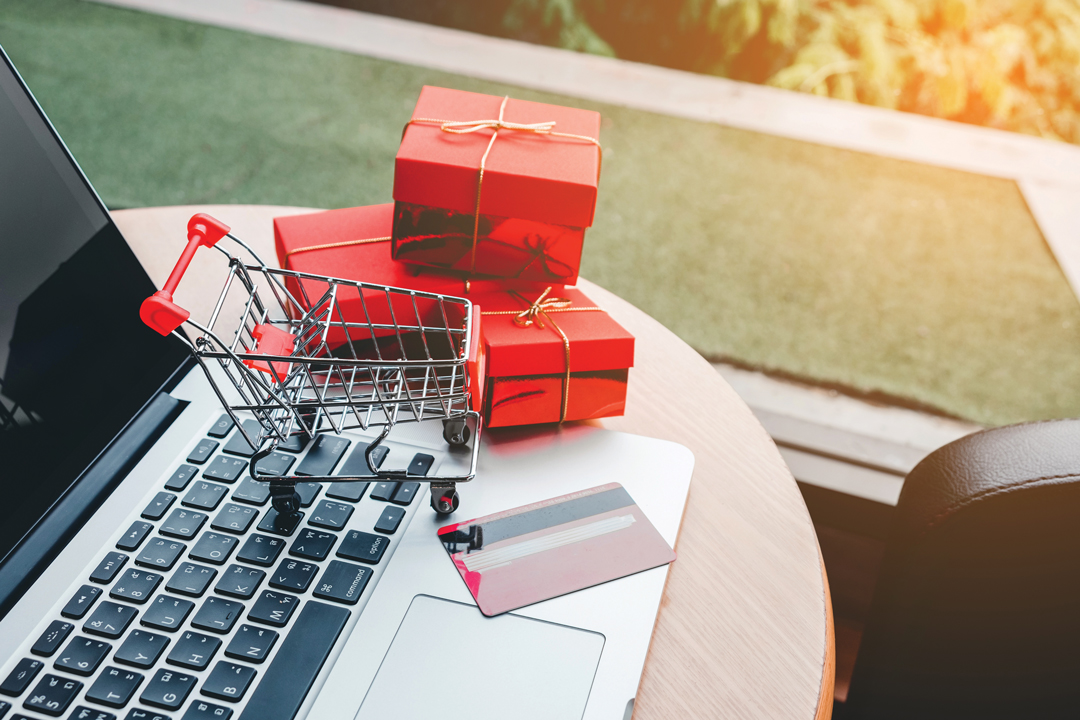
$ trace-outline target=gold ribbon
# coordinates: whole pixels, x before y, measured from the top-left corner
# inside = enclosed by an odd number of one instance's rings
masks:
[[[480,214],[480,206],[483,180],[487,159],[500,130],[510,130],[586,141],[592,143],[599,149],[602,163],[602,147],[596,138],[575,134],[554,131],[555,121],[549,121],[533,123],[519,123],[504,120],[504,112],[510,96],[505,96],[501,102],[498,119],[463,121],[452,121],[429,118],[413,118],[406,124],[405,128],[414,123],[438,124],[443,132],[454,134],[467,134],[490,128],[494,130],[480,162],[478,177],[474,218],[474,226],[470,262],[470,273],[474,273]]]
[[[539,329],[545,329],[544,321],[550,324],[551,328],[559,335],[563,343],[565,362],[565,372],[559,422],[564,422],[566,418],[571,375],[570,356],[570,339],[548,313],[571,312],[607,312],[602,308],[596,306],[584,307],[572,307],[572,301],[567,298],[548,297],[553,288],[549,286],[532,304],[524,297],[515,291],[507,291],[513,296],[530,306],[522,311],[481,311],[482,316],[514,315],[513,324],[523,328],[534,325]]]
[[[389,241],[393,238],[385,237],[362,239],[323,244],[297,248],[287,252],[282,260],[283,264],[293,255],[311,251],[344,247]]]
[[[311,251],[345,247],[384,242],[388,242],[392,239],[389,235],[385,237],[361,239],[316,245],[298,248],[292,250],[286,253],[282,261],[283,264],[287,263],[289,257],[293,255]],[[465,294],[469,294],[471,290],[471,281],[465,277],[464,282],[464,288]]]

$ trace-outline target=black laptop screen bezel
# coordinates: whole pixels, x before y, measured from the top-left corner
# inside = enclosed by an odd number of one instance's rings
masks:
[[[109,416],[109,422],[93,441],[78,447],[74,458],[61,458],[63,467],[33,502],[28,504],[32,511],[0,541],[0,570],[18,563],[17,555],[26,551],[29,543],[38,545],[31,554],[46,557],[54,555],[62,539],[56,532],[56,515],[71,515],[58,510],[89,476],[111,450],[110,463],[118,467],[130,467],[136,459],[116,465],[116,449],[124,444],[120,440],[148,410],[163,393],[168,393],[193,365],[187,348],[177,338],[139,335],[140,346],[154,351],[145,355],[133,382],[110,386],[123,395],[119,398],[122,411]],[[113,258],[119,257],[124,271],[121,280],[132,287],[132,298],[137,293],[150,294],[155,288],[113,221],[106,206],[84,173],[4,49],[0,46],[0,72],[9,73],[25,95],[26,99],[85,189],[87,196],[100,210],[107,224],[83,244],[84,248],[99,240],[107,243]],[[14,473],[9,477],[0,466],[0,492],[8,492],[34,480],[24,472]],[[60,535],[71,537],[88,515],[67,520]],[[96,503],[102,501],[121,478],[106,483],[107,492],[95,492]],[[131,321],[127,307],[123,315],[130,333]],[[142,454],[147,449],[145,441],[134,444]],[[45,534],[40,530],[49,524],[55,529]],[[74,422],[69,432],[79,433],[78,424]],[[10,606],[10,602],[3,602],[0,615]],[[147,327],[136,330],[152,333]],[[0,586],[0,596],[8,589]]]

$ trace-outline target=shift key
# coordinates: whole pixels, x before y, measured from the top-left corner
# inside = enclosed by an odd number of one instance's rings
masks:
[[[296,475],[307,476],[329,476],[350,445],[350,441],[342,437],[332,434],[322,434],[316,438],[307,455],[296,470]]]

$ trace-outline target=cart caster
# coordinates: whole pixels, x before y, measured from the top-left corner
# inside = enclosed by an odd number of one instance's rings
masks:
[[[439,515],[446,515],[454,512],[458,508],[460,500],[458,493],[454,487],[437,487],[433,486],[431,489],[431,506]]]
[[[301,505],[301,499],[298,493],[294,489],[280,494],[273,494],[272,499],[272,505],[279,515],[292,515],[300,511]]]
[[[452,419],[444,420],[443,436],[447,443],[454,447],[466,446],[471,436],[471,431],[466,422],[465,418],[456,418]]]

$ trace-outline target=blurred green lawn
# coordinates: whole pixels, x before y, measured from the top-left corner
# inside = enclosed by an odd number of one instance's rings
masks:
[[[1013,183],[543,93],[72,0],[0,0],[0,44],[5,48],[110,208],[196,203],[263,203],[339,207],[390,201],[396,145],[421,85],[432,84],[585,107],[602,112],[605,155],[596,225],[588,232],[582,273],[653,315],[705,355],[873,395],[893,396],[986,424],[1080,415],[1080,308]]]

